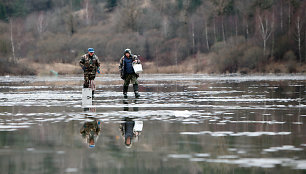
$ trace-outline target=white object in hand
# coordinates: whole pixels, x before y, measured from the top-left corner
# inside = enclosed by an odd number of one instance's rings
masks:
[[[133,68],[135,73],[139,73],[143,72],[142,65],[141,64],[133,63]]]
[[[135,121],[134,128],[133,127],[134,131],[135,132],[141,132],[143,128],[143,121]]]

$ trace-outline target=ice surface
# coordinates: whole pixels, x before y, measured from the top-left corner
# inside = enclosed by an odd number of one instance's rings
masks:
[[[0,77],[0,131],[5,135],[20,135],[12,138],[18,138],[21,134],[43,130],[47,127],[62,129],[69,124],[79,139],[79,126],[94,119],[99,120],[103,126],[100,141],[96,146],[101,150],[111,144],[119,148],[117,141],[111,138],[121,135],[117,128],[127,117],[144,122],[143,133],[140,137],[140,141],[132,147],[132,151],[138,154],[144,151],[148,156],[153,151],[160,159],[167,160],[191,161],[195,163],[220,163],[246,167],[272,168],[285,167],[292,169],[306,169],[305,153],[305,122],[306,112],[305,87],[306,75],[250,75],[246,76],[234,75],[208,75],[198,74],[194,75],[180,74],[166,75],[162,74],[154,75],[143,75],[139,78],[141,97],[136,100],[130,86],[127,100],[122,98],[122,80],[117,75],[103,75],[96,78],[97,91],[92,105],[88,106],[88,110],[82,109],[81,94],[83,77],[60,76],[56,77],[36,77],[32,76],[20,77],[12,76]],[[29,153],[42,153],[46,151],[28,144],[22,149]],[[54,154],[63,157],[72,153],[67,149],[62,149],[55,145]],[[81,170],[72,165],[67,165],[62,172],[71,173],[77,173]],[[67,126],[61,133],[61,137],[72,132]],[[58,144],[63,143],[48,132],[47,139],[58,140]],[[73,140],[68,140],[74,143],[76,137],[72,135]],[[36,138],[44,139],[43,135]],[[123,151],[123,156],[128,154]],[[44,140],[38,140],[39,144]]]
[[[219,136],[248,136],[252,137],[259,136],[267,135],[271,136],[276,135],[289,135],[292,133],[290,132],[234,132],[221,132],[223,131],[217,132],[205,131],[202,131],[198,132],[180,132],[180,134],[185,135],[202,135]]]
[[[263,149],[264,152],[270,152],[285,151],[300,151],[304,150],[301,148],[297,148],[291,145],[284,145],[280,147],[271,147],[267,149]]]

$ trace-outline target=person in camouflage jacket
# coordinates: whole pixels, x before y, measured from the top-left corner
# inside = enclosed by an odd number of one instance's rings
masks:
[[[93,48],[88,48],[88,53],[82,56],[80,61],[79,63],[84,72],[84,83],[83,87],[85,88],[89,88],[89,81],[95,79],[96,73],[99,69],[100,67],[100,63],[98,58],[99,57],[95,55],[94,50]]]

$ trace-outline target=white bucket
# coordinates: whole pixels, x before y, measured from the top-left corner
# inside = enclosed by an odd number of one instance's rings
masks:
[[[140,64],[133,64],[133,68],[135,73],[139,73],[143,72],[142,65]]]
[[[135,121],[134,128],[133,128],[135,132],[141,132],[143,128],[143,121]]]
[[[82,91],[82,107],[91,106],[92,104],[92,89],[90,88],[83,88]]]

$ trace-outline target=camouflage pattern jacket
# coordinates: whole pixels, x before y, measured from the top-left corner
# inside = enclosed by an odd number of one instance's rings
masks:
[[[94,122],[85,122],[83,126],[80,131],[81,134],[84,138],[87,135],[91,134],[98,135],[99,135],[101,129],[98,124],[97,121],[92,121]]]
[[[119,69],[121,78],[124,79],[125,79],[125,66],[124,59],[125,61],[125,56],[123,56],[120,60],[119,65]],[[139,65],[140,61],[136,55],[131,55],[131,56],[134,62],[136,60]],[[136,73],[137,77],[139,77],[138,73],[137,75]]]
[[[84,73],[89,73],[96,74],[97,69],[100,67],[100,63],[98,58],[99,57],[94,54],[91,58],[89,55],[90,54],[86,54],[82,56],[80,61],[79,63],[82,68],[84,71]]]

